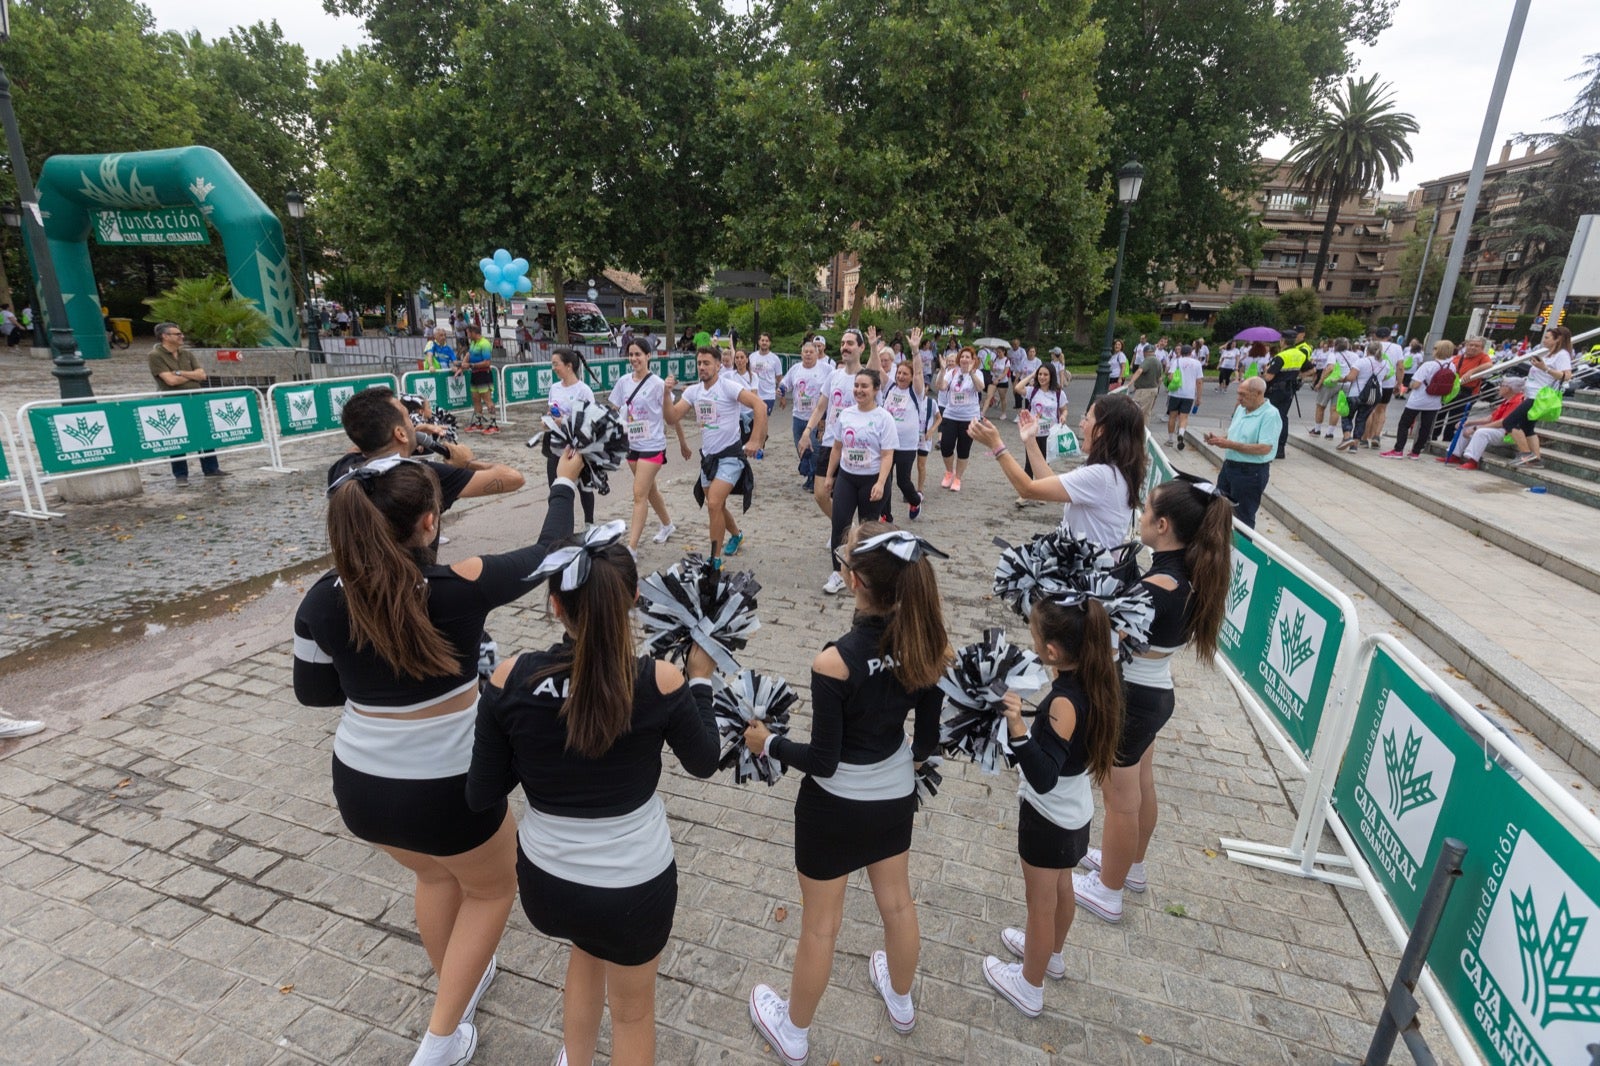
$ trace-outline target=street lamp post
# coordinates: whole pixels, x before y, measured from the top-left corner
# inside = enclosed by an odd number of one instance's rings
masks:
[[[22,252],[21,260],[23,269],[28,272],[29,282],[28,289],[29,293],[36,293],[38,286],[36,273],[33,269],[25,235],[22,231],[22,216],[20,208],[13,202],[0,203],[0,218],[6,227],[16,231]],[[39,302],[36,296],[30,296],[28,322],[31,333],[31,345],[37,348],[48,348],[49,342],[44,329],[44,316],[37,306]],[[14,302],[17,287],[12,285]]]
[[[1119,241],[1109,305],[1107,326],[1091,401],[1108,391],[1113,344],[1115,336],[1117,305],[1132,204],[1138,199],[1146,170],[1136,161],[1130,161],[1117,170],[1118,196],[1122,209]]]
[[[49,339],[53,364],[52,374],[57,377],[60,396],[64,399],[90,398],[94,395],[89,382],[90,372],[80,355],[66,314],[65,305],[43,228],[41,216],[12,101],[9,79],[0,67],[0,121],[3,125],[20,199],[22,231],[31,251],[42,300],[50,323]],[[8,39],[8,13],[0,2],[0,40]]]
[[[307,345],[310,352],[310,362],[314,364],[325,363],[320,338],[320,317],[316,316],[308,280],[307,263],[303,235],[303,220],[305,213],[304,197],[298,192],[290,190],[286,195],[288,213],[295,223],[299,256],[301,289],[304,294],[303,323],[307,333]]]

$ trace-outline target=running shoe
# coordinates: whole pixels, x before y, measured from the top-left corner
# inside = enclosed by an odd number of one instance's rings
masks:
[[[1006,947],[1019,959],[1024,957],[1026,939],[1024,930],[1013,927],[1002,929],[1001,938]],[[1048,959],[1045,974],[1053,979],[1060,980],[1066,977],[1067,971],[1064,957],[1059,953],[1054,953]]]
[[[1479,469],[1481,465],[1477,461],[1468,459],[1460,463],[1459,469],[1463,471],[1474,471]]]
[[[808,1038],[803,1034],[796,1035],[788,1017],[787,1002],[779,997],[773,989],[764,984],[756,984],[749,998],[749,1013],[753,1023],[787,1066],[804,1066],[808,1056]]]
[[[841,574],[837,572],[832,573],[823,588],[824,592],[831,595],[836,595],[845,589],[845,582]]]
[[[955,477],[950,486],[953,492],[961,492],[962,484],[960,477]]]
[[[483,430],[486,435],[498,434],[500,431],[499,426],[493,423],[486,423]]]
[[[743,540],[743,533],[738,533],[729,538],[723,550],[723,557],[731,557],[737,554]]]
[[[1411,452],[1406,455],[1406,460],[1420,460],[1420,453],[1416,452]]]
[[[1522,467],[1534,463],[1534,457],[1532,453],[1524,453],[1511,460],[1509,464],[1512,467]]]
[[[1007,964],[993,956],[986,956],[983,965],[984,977],[987,983],[1025,1015],[1029,1017],[1038,1017],[1043,1011],[1043,987],[1030,985],[1022,975],[1021,965],[1017,963]]]
[[[1399,459],[1404,458],[1405,453],[1397,449],[1390,449],[1380,453],[1380,458],[1391,459]]]
[[[1131,865],[1125,879],[1124,888],[1135,893],[1144,893],[1148,886],[1144,863],[1136,862]],[[1098,848],[1089,848],[1080,864],[1092,871],[1100,871],[1102,867],[1102,850]]]
[[[908,514],[909,520],[914,521],[918,520],[921,509],[923,497],[919,496],[919,500],[917,504],[910,506]]]
[[[1177,441],[1176,446],[1177,450],[1181,451],[1185,450],[1186,444],[1186,436],[1180,436]]]
[[[872,953],[868,963],[871,980],[884,1002],[891,1023],[897,1032],[904,1034],[910,1033],[915,1025],[915,1009],[911,1004],[909,994],[905,998],[905,1008],[898,1007],[895,1002],[901,998],[893,992],[885,952],[880,950]]]
[[[38,733],[45,728],[44,722],[35,720],[18,720],[0,716],[0,739],[18,738]]]
[[[946,489],[950,488],[955,474],[951,471],[946,471],[941,480],[941,487]]]
[[[667,542],[675,531],[675,524],[669,522],[661,526],[653,539],[653,542],[659,544]]]
[[[1436,457],[1435,461],[1439,463],[1451,465],[1461,465],[1463,461],[1461,457],[1453,455],[1445,455],[1447,456]]]

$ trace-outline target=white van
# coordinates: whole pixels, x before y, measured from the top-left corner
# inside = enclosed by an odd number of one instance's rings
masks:
[[[612,342],[612,333],[608,322],[598,306],[592,302],[567,299],[565,307],[569,341],[575,344],[608,344]],[[524,311],[530,331],[537,325],[542,327],[546,338],[552,340],[556,338],[555,315],[555,302],[553,298],[532,297],[523,299]]]

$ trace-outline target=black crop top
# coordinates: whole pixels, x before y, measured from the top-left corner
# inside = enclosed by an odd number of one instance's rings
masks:
[[[294,619],[294,683],[295,697],[307,706],[336,706],[347,699],[364,708],[403,708],[429,704],[476,678],[480,640],[487,613],[530,592],[538,586],[525,581],[555,544],[573,531],[573,486],[565,479],[552,486],[545,519],[537,544],[504,554],[481,556],[482,572],[476,580],[466,580],[449,567],[429,561],[421,568],[427,585],[429,618],[453,648],[458,668],[450,675],[419,680],[400,675],[371,648],[355,649],[342,587],[335,570],[324,574],[306,594]]]
[[[932,755],[937,745],[943,696],[937,685],[913,692],[906,691],[893,675],[893,661],[879,650],[888,618],[857,614],[851,631],[834,643],[849,673],[842,681],[812,671],[812,728],[810,742],[803,744],[781,737],[774,739],[768,752],[783,764],[816,777],[832,777],[840,762],[856,765],[871,765],[892,756],[904,743],[905,716],[915,711],[912,747],[914,760],[920,762]]]
[[[1143,577],[1143,582],[1151,595],[1154,609],[1154,619],[1151,626],[1150,643],[1154,648],[1177,648],[1186,644],[1190,638],[1193,620],[1192,588],[1186,562],[1186,548],[1154,552],[1150,568]],[[1177,583],[1170,591],[1150,583],[1148,579],[1155,576],[1168,576]]]
[[[663,696],[656,686],[656,660],[642,656],[637,662],[631,727],[606,753],[592,759],[567,749],[567,726],[559,716],[569,677],[567,671],[532,680],[556,661],[570,660],[570,647],[558,644],[546,651],[524,653],[513,665],[504,687],[489,685],[480,703],[473,754],[466,786],[467,801],[476,811],[490,808],[520,783],[531,807],[546,814],[584,818],[614,817],[634,811],[650,799],[660,779],[662,743],[669,745],[687,772],[708,779],[717,768],[720,750],[709,682],[693,682]]]
[[[1046,696],[1040,703],[1026,742],[1014,746],[1014,754],[1017,764],[1032,788],[1041,795],[1053,789],[1060,778],[1080,776],[1088,770],[1088,752],[1085,723],[1089,716],[1089,703],[1076,673],[1062,673],[1057,676]],[[1063,698],[1071,702],[1075,710],[1077,724],[1071,737],[1064,740],[1054,730],[1048,713],[1052,702],[1058,698]]]

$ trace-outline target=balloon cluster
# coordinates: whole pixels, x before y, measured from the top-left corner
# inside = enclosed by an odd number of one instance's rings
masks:
[[[491,258],[487,257],[480,260],[479,265],[483,275],[485,289],[508,299],[519,293],[532,292],[532,282],[528,275],[529,265],[527,260],[519,257],[515,258],[505,249],[496,249]]]

